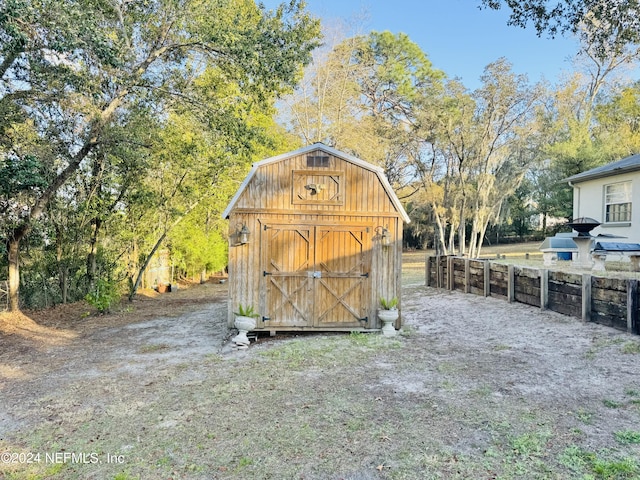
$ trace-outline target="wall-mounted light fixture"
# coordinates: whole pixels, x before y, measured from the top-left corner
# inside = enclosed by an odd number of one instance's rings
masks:
[[[376,228],[375,226],[375,231],[382,246],[390,246],[392,238],[388,228],[387,228],[383,226],[377,226]]]
[[[235,239],[235,245],[241,245],[249,243],[249,237],[251,233],[247,226],[243,224],[238,223],[236,226]]]

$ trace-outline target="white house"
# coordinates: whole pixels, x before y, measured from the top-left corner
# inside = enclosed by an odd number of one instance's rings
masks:
[[[640,243],[640,153],[618,161],[577,174],[566,179],[573,188],[573,218],[590,217],[602,224],[592,231],[592,235],[605,234],[625,237],[624,242]]]

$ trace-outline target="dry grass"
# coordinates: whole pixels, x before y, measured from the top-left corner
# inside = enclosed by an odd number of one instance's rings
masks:
[[[0,313],[0,338],[5,337],[2,342],[12,342],[14,339],[7,337],[19,337],[20,339],[27,340],[39,345],[49,346],[56,345],[67,345],[78,336],[76,333],[67,329],[60,329],[46,326],[36,322],[29,316],[21,312],[10,313],[10,312]]]

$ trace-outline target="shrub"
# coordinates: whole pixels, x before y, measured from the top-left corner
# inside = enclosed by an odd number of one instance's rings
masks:
[[[98,279],[94,288],[91,292],[86,295],[85,300],[94,307],[101,313],[107,313],[113,304],[120,300],[120,292],[116,282],[103,279]]]

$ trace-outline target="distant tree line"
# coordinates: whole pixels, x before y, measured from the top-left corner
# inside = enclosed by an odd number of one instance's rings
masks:
[[[99,305],[125,291],[134,296],[151,259],[160,248],[168,248],[181,276],[225,268],[227,255],[226,225],[219,216],[252,162],[317,140],[383,167],[412,219],[404,234],[408,246],[479,256],[483,242],[550,232],[545,218],[571,218],[571,192],[562,178],[640,151],[640,84],[621,80],[624,68],[638,62],[637,19],[623,1],[615,10],[599,8],[606,2],[567,0],[522,2],[482,0],[469,7],[509,8],[514,25],[533,25],[540,34],[576,34],[581,40],[574,73],[555,85],[531,83],[526,76],[514,73],[508,60],[501,57],[485,67],[480,87],[472,91],[433,66],[427,55],[407,35],[382,32],[349,35],[358,25],[323,25],[324,31],[298,0],[268,12],[253,0],[159,0],[155,2],[79,0],[5,0],[0,7],[0,267],[9,280],[11,309],[90,299]]]
[[[412,217],[412,223],[405,227],[405,246],[437,248],[440,252],[479,256],[483,242],[499,240],[501,236],[525,238],[534,233],[539,237],[550,233],[552,220],[572,218],[572,192],[563,178],[640,151],[640,83],[624,80],[623,71],[638,64],[637,31],[627,25],[637,25],[631,6],[612,10],[609,18],[601,2],[558,1],[497,2],[486,0],[483,4],[494,9],[504,5],[513,10],[512,21],[519,26],[533,20],[540,33],[579,35],[581,48],[575,55],[575,72],[555,85],[545,83],[533,84],[523,75],[515,74],[506,58],[500,58],[485,67],[480,87],[472,91],[433,66],[425,53],[405,35],[377,32],[345,38],[336,35],[318,51],[294,94],[289,96],[283,118],[289,129],[307,142],[321,141],[382,166]],[[333,31],[348,31],[349,25],[339,25]]]

